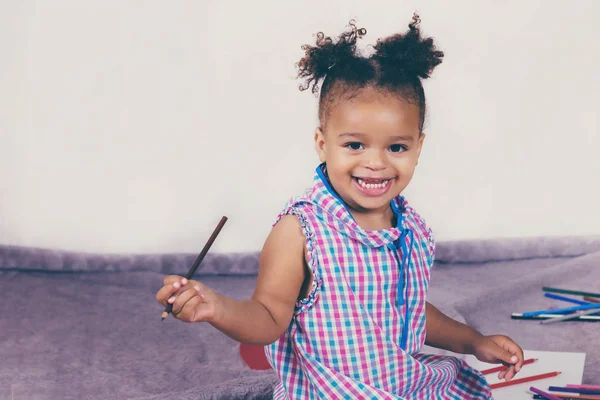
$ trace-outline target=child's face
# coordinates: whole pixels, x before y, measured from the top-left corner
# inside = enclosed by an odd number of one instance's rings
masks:
[[[335,105],[327,121],[326,130],[317,129],[315,136],[315,143],[320,160],[327,163],[327,170],[332,186],[348,206],[355,211],[368,214],[388,211],[391,199],[401,193],[411,180],[418,161],[424,137],[419,130],[419,110],[417,105],[410,104],[394,96],[380,93],[372,89],[364,89],[354,98]]]

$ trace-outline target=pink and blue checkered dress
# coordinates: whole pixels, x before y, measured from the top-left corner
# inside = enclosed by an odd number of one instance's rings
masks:
[[[314,278],[310,295],[297,303],[290,326],[278,340],[265,348],[266,356],[281,380],[274,390],[275,399],[492,399],[491,391],[484,378],[459,358],[419,354],[425,340],[425,313],[427,289],[436,246],[430,230],[401,195],[390,203],[399,223],[394,228],[368,232],[359,227],[342,201],[332,189],[326,175],[326,170],[322,164],[317,170],[313,187],[302,196],[291,200],[277,219],[291,213],[299,218],[306,238],[307,261]]]

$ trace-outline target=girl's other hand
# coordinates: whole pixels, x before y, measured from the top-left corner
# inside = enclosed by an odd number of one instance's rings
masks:
[[[482,336],[477,339],[473,345],[473,354],[481,361],[489,363],[503,363],[507,368],[503,370],[499,373],[498,378],[509,381],[521,370],[524,359],[523,351],[520,346],[507,336],[499,335],[492,335],[488,336]]]

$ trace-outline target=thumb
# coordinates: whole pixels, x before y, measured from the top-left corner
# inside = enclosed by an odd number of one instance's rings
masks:
[[[206,286],[197,283],[194,290],[198,290],[198,294],[194,299],[194,311],[191,319],[195,322],[216,322],[216,318],[222,314],[221,309],[221,304],[217,295]]]
[[[495,354],[498,359],[507,364],[516,364],[518,360],[517,356],[504,349],[497,345],[496,349]]]

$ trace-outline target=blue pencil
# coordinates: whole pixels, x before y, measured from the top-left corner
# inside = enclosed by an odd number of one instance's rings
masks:
[[[593,304],[593,303],[586,301],[576,299],[564,296],[558,295],[551,293],[545,293],[545,297],[553,299],[560,300],[576,304],[583,305],[589,304]]]
[[[551,386],[547,389],[550,391],[556,391],[570,393],[577,393],[591,395],[600,395],[600,390],[594,389],[579,388],[559,387],[555,386]]]
[[[522,317],[529,317],[538,315],[543,314],[560,314],[574,312],[584,310],[596,309],[600,309],[600,303],[593,303],[591,304],[583,305],[571,307],[546,310],[542,310],[527,312],[523,313]]]

